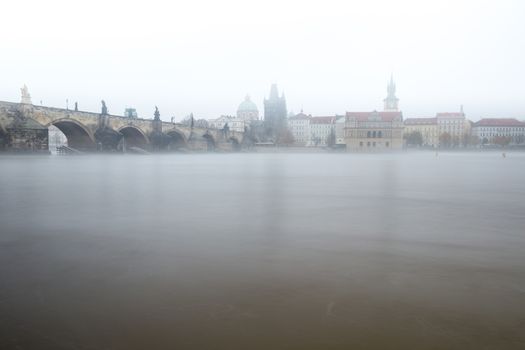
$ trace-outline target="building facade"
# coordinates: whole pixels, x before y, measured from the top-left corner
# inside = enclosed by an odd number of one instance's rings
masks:
[[[466,118],[464,111],[462,106],[460,112],[455,112],[437,113],[436,117],[438,128],[439,137],[444,134],[448,134],[453,139],[454,143],[463,138],[465,134],[470,134],[470,122]]]
[[[400,150],[403,146],[403,118],[401,112],[380,112],[375,111],[371,112],[347,112],[345,123],[345,140],[347,151],[368,151],[391,150]]]
[[[322,147],[331,146],[335,145],[335,126],[336,116],[319,116],[317,117],[310,117],[310,134],[311,132],[310,146],[318,147]],[[331,137],[334,140],[330,140]]]
[[[479,138],[481,144],[493,144],[496,137],[505,137],[509,138],[510,144],[521,144],[525,143],[525,122],[522,122],[515,119],[507,118],[484,118],[472,124],[472,135]]]
[[[224,129],[226,125],[229,130],[234,131],[240,132],[244,132],[246,127],[248,126],[248,122],[243,119],[240,119],[233,116],[226,116],[224,115],[216,119],[208,120],[208,124],[210,128],[219,129]]]
[[[296,145],[301,146],[306,146],[309,144],[311,136],[310,127],[310,122],[311,116],[306,115],[302,112],[294,116],[288,118],[288,127],[294,138]]]
[[[335,126],[336,144],[338,146],[342,146],[346,145],[345,138],[345,126],[346,120],[345,116],[336,116]]]
[[[404,122],[404,134],[406,135],[410,134],[414,132],[419,132],[422,137],[422,146],[431,147],[437,147],[439,144],[439,133],[437,121],[436,117],[432,118],[407,118]]]

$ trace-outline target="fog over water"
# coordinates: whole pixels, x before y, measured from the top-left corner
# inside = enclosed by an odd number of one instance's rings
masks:
[[[48,157],[0,157],[0,200],[0,349],[313,349],[523,349],[525,320],[525,155],[512,153],[503,159],[499,153],[442,153],[437,157],[431,152],[414,154],[234,154]]]

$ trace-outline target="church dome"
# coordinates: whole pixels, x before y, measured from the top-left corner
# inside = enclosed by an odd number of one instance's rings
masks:
[[[258,109],[255,103],[251,101],[250,97],[248,94],[245,98],[245,99],[239,106],[237,112],[258,112]]]

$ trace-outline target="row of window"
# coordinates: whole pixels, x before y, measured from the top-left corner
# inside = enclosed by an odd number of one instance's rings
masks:
[[[517,133],[499,132],[501,133],[495,132],[489,132],[485,133],[480,133],[480,137],[486,137],[505,136],[520,136],[524,134],[522,133]]]
[[[441,124],[462,124],[465,122],[462,120],[442,120],[438,122]]]
[[[372,142],[368,141],[367,143],[367,147],[376,147],[376,142]],[[364,142],[361,141],[360,143],[360,147],[363,147],[364,146]],[[389,143],[388,141],[385,143],[385,147],[389,147]]]
[[[481,131],[490,132],[507,132],[511,131],[514,132],[521,132],[525,131],[525,128],[513,128],[507,127],[509,128],[481,128]]]
[[[367,138],[382,138],[383,136],[382,131],[368,131],[367,134]]]

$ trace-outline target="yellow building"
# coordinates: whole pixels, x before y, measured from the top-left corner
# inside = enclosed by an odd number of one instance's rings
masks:
[[[383,112],[372,111],[374,112],[347,112],[345,124],[345,141],[347,150],[352,151],[368,151],[391,150],[400,150],[403,146],[403,124],[402,113],[393,111]]]
[[[414,132],[419,132],[422,136],[422,146],[433,147],[437,147],[439,144],[439,130],[437,120],[437,118],[409,118],[404,121],[404,130],[405,136]]]

